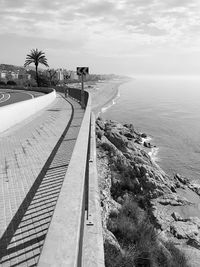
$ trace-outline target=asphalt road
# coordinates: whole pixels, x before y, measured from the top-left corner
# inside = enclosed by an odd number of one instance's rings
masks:
[[[10,91],[1,89],[0,92],[0,107],[15,103],[30,99],[44,94],[41,93],[35,92],[14,91],[12,90]]]

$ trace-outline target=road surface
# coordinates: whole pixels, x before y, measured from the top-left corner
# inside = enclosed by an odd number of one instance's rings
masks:
[[[26,100],[43,95],[42,93],[34,92],[26,92],[22,91],[6,90],[1,89],[0,92],[0,107],[15,103]]]

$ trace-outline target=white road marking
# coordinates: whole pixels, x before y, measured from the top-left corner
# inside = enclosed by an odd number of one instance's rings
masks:
[[[0,100],[0,104],[1,103],[5,102],[10,99],[11,95],[10,97],[10,94],[3,94],[3,98],[4,99]]]
[[[7,93],[0,93],[1,96],[2,94],[2,97],[0,97],[0,103],[2,103],[8,101],[10,99],[11,95]],[[16,92],[19,93],[26,94],[30,96],[31,96],[32,100],[34,97],[34,95],[28,92]],[[24,101],[23,99],[22,101]]]
[[[4,97],[4,94],[0,93],[1,96],[2,94],[2,97],[0,99],[1,101]]]

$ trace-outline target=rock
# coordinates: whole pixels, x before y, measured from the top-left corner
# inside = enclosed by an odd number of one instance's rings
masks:
[[[174,212],[170,215],[174,218],[175,221],[184,221],[184,220],[180,215],[178,212]]]
[[[191,217],[185,220],[188,221],[189,221],[197,225],[197,226],[200,230],[200,219],[197,217]]]
[[[143,164],[140,168],[140,172],[141,176],[145,176],[143,175],[147,174],[147,170]],[[146,176],[146,178],[147,178],[147,177]]]
[[[142,143],[142,141],[141,137],[137,137],[134,141],[136,143],[141,145]]]
[[[105,130],[105,125],[104,121],[100,118],[97,118],[96,123],[99,127],[101,130]]]
[[[174,177],[176,179],[180,182],[185,185],[189,183],[189,181],[186,177],[182,177],[181,175],[177,173]]]
[[[101,141],[102,136],[104,135],[104,131],[100,129],[101,128],[96,125],[96,133],[97,139],[98,137]]]
[[[199,184],[191,183],[193,184],[189,184],[188,187],[193,191],[199,195],[200,195],[200,185]]]
[[[123,152],[127,152],[127,140],[124,136],[120,135],[118,131],[116,129],[112,129],[108,131],[106,131],[105,135],[110,142],[116,146],[119,150]]]
[[[147,134],[139,134],[134,131],[133,127],[128,124],[123,125],[114,121],[103,122],[100,118],[96,125],[98,141],[101,145],[97,150],[98,175],[100,187],[100,196],[101,204],[102,224],[105,231],[109,220],[112,220],[112,223],[116,223],[115,219],[124,202],[131,197],[137,200],[141,199],[140,203],[146,210],[148,203],[154,202],[157,208],[153,214],[156,224],[174,240],[178,238],[183,239],[187,239],[189,244],[195,247],[199,247],[199,239],[200,219],[196,218],[191,218],[183,219],[177,212],[173,212],[174,208],[172,207],[192,204],[182,197],[180,197],[176,191],[176,187],[191,187],[193,191],[200,192],[200,185],[190,184],[187,179],[178,174],[171,178],[157,165],[153,162],[147,152],[142,145],[142,138],[147,138]],[[107,247],[116,251],[116,254],[120,252],[120,247],[115,238],[108,231],[104,240]],[[167,250],[163,246],[165,242],[161,242],[160,246],[163,253],[170,257]],[[148,148],[152,147],[150,143],[146,140],[143,144]],[[125,183],[129,183],[127,187],[124,186]],[[162,205],[170,205],[165,207]],[[182,243],[182,239],[178,242]]]
[[[174,186],[172,184],[171,188],[170,188],[173,193],[176,193],[176,190]]]
[[[144,144],[143,142],[144,147],[151,148],[152,147],[150,143],[145,141]]]
[[[176,200],[166,199],[162,199],[158,201],[160,204],[165,205],[177,206],[181,206],[182,204],[177,202]]]
[[[145,165],[148,164],[147,161],[144,160],[144,158],[137,156],[133,158],[133,162],[135,162],[137,164],[141,164]]]
[[[130,140],[134,138],[134,135],[130,133],[124,133],[124,136],[130,139]]]
[[[184,239],[191,238],[191,236],[195,236],[199,233],[197,225],[191,222],[187,222],[178,221],[174,222],[173,222],[170,227],[170,231],[173,235],[179,239]]]
[[[198,237],[192,236],[191,238],[190,236],[187,242],[187,245],[189,245],[197,249],[200,249],[200,238]]]
[[[147,138],[147,134],[143,133],[140,135],[142,138]]]

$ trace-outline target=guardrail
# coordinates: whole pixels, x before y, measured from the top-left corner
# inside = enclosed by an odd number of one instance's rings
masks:
[[[38,265],[39,267],[62,266],[78,267],[82,266],[91,267],[97,266],[102,267],[104,266],[104,260],[103,243],[102,230],[98,189],[95,156],[96,158],[95,131],[95,121],[93,116],[91,117],[91,99],[88,93],[85,91],[85,100],[87,104],[84,116],[79,133],[67,171],[58,200],[42,251]],[[81,95],[80,90],[72,88],[74,89],[69,90],[69,95],[74,98]],[[87,242],[89,237],[90,242]],[[91,222],[91,215],[93,219]]]

